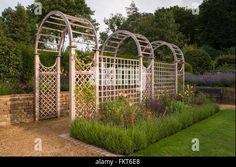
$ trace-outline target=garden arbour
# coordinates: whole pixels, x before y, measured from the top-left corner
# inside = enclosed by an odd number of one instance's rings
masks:
[[[40,120],[60,116],[60,92],[61,54],[67,36],[68,37],[69,53],[69,106],[71,121],[77,117],[88,118],[94,118],[98,112],[99,104],[108,100],[114,100],[123,95],[127,96],[133,103],[141,103],[152,98],[158,98],[160,94],[164,93],[175,94],[178,92],[178,79],[180,75],[184,76],[184,57],[181,50],[177,46],[161,41],[154,41],[151,44],[147,38],[139,34],[135,34],[128,31],[119,30],[110,35],[99,50],[98,38],[94,27],[90,21],[84,18],[67,15],[59,11],[52,11],[46,15],[39,27],[36,37],[35,52],[35,116],[36,120]],[[130,59],[117,57],[117,53],[124,42],[127,38],[133,40],[137,47],[137,59]],[[164,45],[170,48],[174,57],[174,63],[155,62],[155,58],[154,51]],[[85,63],[77,57],[76,49],[85,44],[88,48],[93,49],[93,58],[90,63]],[[39,56],[46,53],[56,57],[55,64],[48,67],[42,64]]]

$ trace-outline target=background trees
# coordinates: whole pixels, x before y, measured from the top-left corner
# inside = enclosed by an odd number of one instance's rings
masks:
[[[176,6],[167,8],[158,9],[152,13],[141,13],[133,1],[126,9],[127,13],[126,17],[121,14],[114,13],[108,18],[103,19],[108,28],[104,32],[100,32],[100,43],[102,44],[109,34],[119,29],[127,30],[132,32],[141,34],[145,36],[151,41],[158,40],[162,40],[176,44],[184,50],[185,56],[187,61],[188,71],[192,71],[195,73],[202,73],[207,71],[216,70],[232,71],[235,67],[235,0],[204,0],[200,7],[200,11],[199,15],[193,15],[191,9]],[[41,2],[43,6],[43,13],[40,17],[34,14],[35,5],[31,4],[26,8],[19,4],[14,8],[8,8],[4,10],[0,19],[0,83],[10,81],[15,83],[20,82],[27,84],[33,78],[33,50],[35,39],[35,34],[37,31],[37,25],[46,14],[52,10],[59,10],[68,14],[77,16],[81,16],[91,20],[98,30],[98,23],[90,17],[95,13],[87,5],[85,0],[56,0],[52,1],[44,0],[34,0],[37,2]],[[117,54],[126,57],[132,57],[137,55],[136,47],[132,40],[128,39]],[[157,52],[157,59],[169,61],[170,52],[165,48]],[[68,59],[67,53],[63,53],[63,59]],[[67,69],[67,63],[62,64],[62,68]],[[53,59],[47,60],[47,62],[55,60]]]
[[[236,39],[235,36],[235,1],[233,0],[204,0],[204,1],[200,6],[199,20],[200,30],[200,38],[199,42],[210,46],[216,49],[219,49],[224,50],[225,48],[229,48],[236,45],[235,44]]]
[[[127,17],[123,17],[122,15],[114,14],[109,18],[104,20],[107,25],[107,31],[101,33],[101,39],[105,39],[109,34],[117,29],[121,29],[126,30],[144,35],[151,41],[158,40],[162,40],[173,43],[181,47],[188,48],[189,45],[194,45],[191,51],[187,52],[188,56],[187,62],[193,66],[193,73],[202,73],[211,70],[232,70],[232,63],[230,66],[224,65],[224,67],[215,66],[218,57],[222,55],[231,55],[231,57],[235,57],[235,9],[235,2],[232,0],[205,0],[200,6],[200,11],[199,15],[194,15],[191,9],[175,6],[174,7],[157,9],[154,13],[140,13],[133,1],[127,9]],[[126,44],[126,48],[122,48],[123,54],[127,53],[131,53],[134,48],[134,46]],[[157,53],[160,58],[165,56],[168,57],[168,50],[164,49]],[[230,54],[227,50],[231,50]],[[203,59],[201,60],[194,60],[196,59]],[[203,60],[208,62],[204,63]]]
[[[34,0],[37,2],[41,2],[43,6],[43,14],[39,16],[34,14],[34,10],[35,8],[34,4],[30,5],[26,8],[19,3],[15,8],[9,8],[5,9],[2,13],[2,17],[0,17],[0,83],[0,92],[10,92],[19,93],[27,91],[32,91],[32,82],[34,70],[34,58],[33,51],[35,40],[35,35],[37,31],[37,24],[39,24],[41,20],[49,11],[54,10],[59,10],[68,14],[85,17],[92,21],[94,25],[98,28],[98,23],[92,19],[93,12],[87,5],[84,0],[56,0],[52,1],[44,0]],[[49,63],[56,60],[55,58],[51,58],[46,61]],[[62,64],[63,68],[66,69],[67,64]],[[63,55],[67,55],[65,52]]]

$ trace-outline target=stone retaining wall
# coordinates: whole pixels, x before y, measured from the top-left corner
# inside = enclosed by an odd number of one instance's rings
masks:
[[[15,95],[10,95],[0,96],[0,125],[5,125],[18,123],[25,122],[30,122],[34,121],[34,98],[33,94],[17,94]],[[223,97],[220,97],[216,94],[209,94],[210,96],[211,97],[215,99],[218,103],[227,104],[235,104],[235,88],[231,87],[227,87],[229,88],[222,88],[223,92]],[[61,115],[63,116],[68,115],[69,105],[69,93],[67,92],[62,92],[61,95]]]
[[[235,104],[235,88],[233,87],[197,87],[197,90],[201,92],[207,93],[210,97],[210,98],[214,99],[217,103],[226,104]],[[220,92],[214,91],[214,89],[216,89],[221,90],[222,94],[218,93]],[[213,89],[210,91],[208,90]]]
[[[14,95],[10,95],[0,96],[0,125],[5,125],[18,123],[23,122],[30,122],[34,121],[34,98],[33,94],[16,94]],[[68,115],[69,105],[69,93],[67,92],[62,92],[61,95],[61,115],[63,116]]]

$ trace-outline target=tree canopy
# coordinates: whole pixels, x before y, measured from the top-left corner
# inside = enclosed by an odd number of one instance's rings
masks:
[[[235,0],[204,0],[200,7],[199,19],[201,34],[201,40],[200,42],[211,46],[217,49],[222,49],[229,48],[233,46],[235,46],[236,37],[235,36]]]

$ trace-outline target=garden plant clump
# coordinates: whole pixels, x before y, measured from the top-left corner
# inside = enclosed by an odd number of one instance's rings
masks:
[[[91,144],[104,148],[115,153],[127,155],[139,150],[143,149],[149,145],[161,139],[176,133],[182,129],[186,128],[197,122],[198,122],[210,116],[219,111],[218,106],[209,100],[205,94],[196,94],[193,87],[188,85],[185,91],[177,96],[172,95],[161,95],[158,100],[157,98],[147,102],[147,104],[132,104],[128,98],[120,96],[117,100],[105,102],[101,104],[99,114],[96,120],[77,119],[70,125],[70,135],[75,138],[85,142]]]

